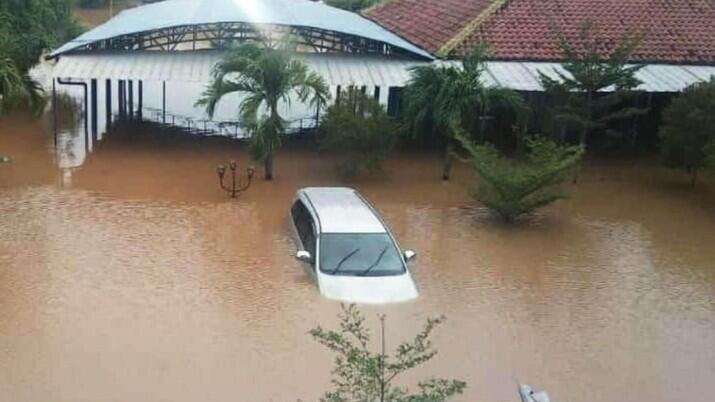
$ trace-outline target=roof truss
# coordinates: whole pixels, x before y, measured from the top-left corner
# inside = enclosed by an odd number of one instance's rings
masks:
[[[413,56],[411,53],[383,42],[352,35],[309,27],[261,24],[261,25],[238,22],[227,22],[198,25],[187,25],[129,34],[87,44],[74,50],[73,53],[91,52],[104,50],[143,51],[147,50],[172,51],[210,49],[223,49],[233,44],[249,41],[259,41],[271,46],[284,42],[292,43],[298,51],[317,53],[344,53]]]

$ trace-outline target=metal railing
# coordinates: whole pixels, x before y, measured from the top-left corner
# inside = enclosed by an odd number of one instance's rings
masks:
[[[143,120],[148,121],[180,130],[193,135],[218,136],[223,136],[238,139],[245,139],[250,138],[250,134],[244,130],[240,121],[236,120],[225,120],[197,119],[192,117],[165,112],[161,109],[145,107],[142,116]],[[301,135],[315,130],[318,126],[316,116],[311,117],[303,117],[287,121],[287,133],[291,135]]]

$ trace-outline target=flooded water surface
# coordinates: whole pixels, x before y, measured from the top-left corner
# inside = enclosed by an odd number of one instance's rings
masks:
[[[516,381],[546,389],[557,401],[608,402],[637,401],[660,402],[705,400],[711,395],[715,368],[715,192],[708,182],[689,189],[687,179],[646,162],[599,161],[587,163],[572,197],[515,226],[502,226],[468,198],[473,177],[466,166],[459,166],[451,183],[440,182],[438,155],[399,153],[386,164],[386,177],[344,183],[335,173],[334,160],[303,143],[291,144],[277,154],[275,182],[258,181],[236,201],[218,191],[214,167],[235,157],[244,169],[248,158],[241,144],[213,139],[185,139],[139,130],[109,133],[87,154],[80,135],[58,138],[58,151],[42,123],[17,114],[0,120],[0,152],[14,159],[0,170],[0,401],[274,401],[315,400],[328,389],[333,356],[306,334],[314,326],[336,327],[340,304],[322,298],[295,258],[286,215],[296,188],[309,185],[351,185],[359,189],[381,212],[403,247],[416,249],[420,257],[410,266],[421,296],[412,303],[362,308],[374,331],[379,313],[387,314],[387,348],[414,334],[427,317],[445,314],[449,320],[434,333],[439,356],[399,381],[408,385],[423,377],[440,376],[466,380],[469,388],[459,401],[517,401]]]

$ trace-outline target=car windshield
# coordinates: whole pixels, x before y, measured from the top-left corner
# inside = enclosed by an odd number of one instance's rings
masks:
[[[398,251],[390,236],[385,233],[336,234],[327,233],[320,237],[320,268],[323,273],[331,275],[356,276],[382,276],[399,275],[405,272],[405,268]]]

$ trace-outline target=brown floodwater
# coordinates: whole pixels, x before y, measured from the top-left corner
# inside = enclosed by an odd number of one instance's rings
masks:
[[[449,318],[433,337],[440,352],[436,358],[399,381],[405,385],[433,375],[467,380],[468,388],[458,401],[517,401],[516,380],[546,389],[557,401],[610,402],[635,401],[661,402],[707,400],[715,380],[715,192],[712,182],[689,188],[687,177],[644,161],[588,161],[571,197],[514,226],[503,226],[470,200],[467,190],[474,178],[467,167],[458,165],[452,182],[439,181],[439,155],[399,153],[386,163],[386,177],[344,182],[335,173],[334,160],[304,144],[291,144],[277,154],[275,182],[258,181],[237,200],[230,200],[217,189],[214,167],[235,157],[245,166],[246,152],[241,145],[217,139],[190,139],[138,130],[108,134],[85,155],[80,135],[59,140],[57,153],[43,122],[18,114],[0,119],[0,152],[14,159],[0,169],[0,401],[273,401],[316,400],[329,386],[332,355],[309,337],[308,330],[318,325],[335,327],[339,303],[323,299],[295,260],[286,215],[294,190],[305,185],[353,185],[363,192],[381,212],[403,246],[416,249],[420,255],[411,268],[421,295],[414,303],[362,308],[375,331],[379,313],[387,314],[387,347],[414,334],[427,317],[444,314]]]

